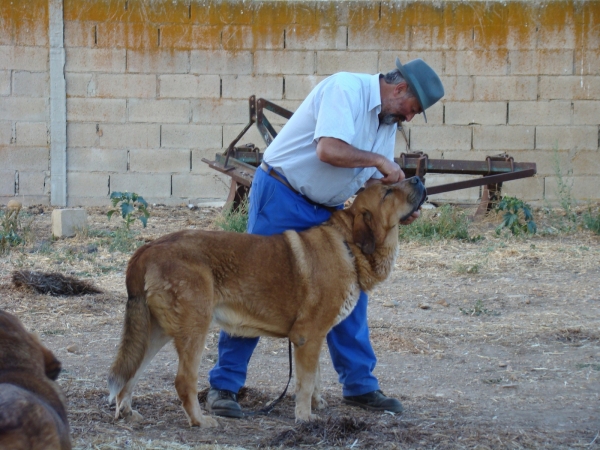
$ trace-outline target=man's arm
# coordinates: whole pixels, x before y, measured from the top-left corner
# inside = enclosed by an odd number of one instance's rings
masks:
[[[358,149],[347,143],[339,139],[330,137],[321,137],[318,142],[316,152],[318,157],[321,161],[337,167],[351,168],[366,167],[374,167],[385,176],[380,181],[385,184],[392,184],[404,179],[405,175],[398,164],[390,160],[379,154],[369,152]]]

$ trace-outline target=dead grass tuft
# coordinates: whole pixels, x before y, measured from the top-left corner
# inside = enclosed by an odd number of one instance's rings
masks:
[[[102,291],[89,282],[82,281],[74,277],[55,272],[49,273],[25,270],[12,271],[12,281],[16,288],[28,288],[42,294],[49,294],[53,296],[75,296],[101,293]]]

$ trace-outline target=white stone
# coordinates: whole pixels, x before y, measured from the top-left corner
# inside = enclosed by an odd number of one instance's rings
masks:
[[[77,229],[84,229],[87,225],[87,212],[83,209],[72,209],[54,209],[52,212],[52,232],[55,237],[70,237],[75,235]]]

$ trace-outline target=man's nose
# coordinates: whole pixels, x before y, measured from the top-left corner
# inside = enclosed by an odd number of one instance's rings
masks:
[[[405,116],[406,117],[405,121],[408,122],[410,122],[415,115],[416,114],[412,113]]]

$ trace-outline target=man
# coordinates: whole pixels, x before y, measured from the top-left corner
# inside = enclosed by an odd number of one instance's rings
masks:
[[[315,87],[264,153],[263,162],[256,172],[250,193],[248,233],[271,235],[290,229],[301,231],[326,221],[334,208],[339,208],[366,183],[380,182],[387,184],[396,183],[406,177],[394,159],[394,145],[397,126],[421,113],[435,103],[444,95],[442,83],[436,73],[421,59],[414,60],[403,66],[397,58],[397,68],[385,75],[341,73],[330,76]],[[372,372],[377,361],[369,340],[367,321],[367,295],[362,291],[357,305],[351,314],[328,333],[327,341],[334,367],[343,386],[343,399],[345,403],[377,411],[402,412],[401,402],[383,395]],[[228,417],[241,417],[243,413],[237,401],[237,393],[245,382],[248,363],[259,338],[234,338],[221,330],[218,362],[208,375],[211,387],[207,399],[208,409],[217,415]],[[406,223],[410,223],[420,215],[417,211]]]

